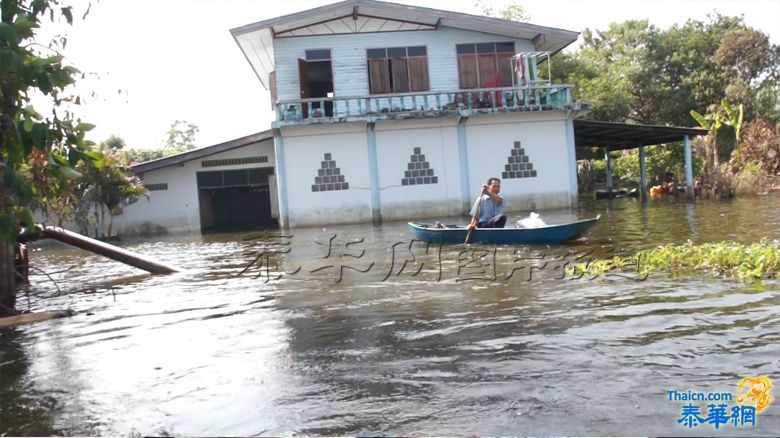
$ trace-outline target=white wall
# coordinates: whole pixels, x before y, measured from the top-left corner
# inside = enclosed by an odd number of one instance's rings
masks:
[[[511,213],[536,209],[569,207],[572,199],[565,113],[524,113],[472,115],[465,124],[468,161],[470,199],[476,197],[482,184],[490,177],[501,177],[506,211]],[[290,226],[305,226],[372,221],[367,129],[365,123],[282,127],[287,175],[288,215]],[[394,220],[457,216],[462,214],[460,160],[456,117],[423,120],[377,121],[375,127],[378,175],[382,220]],[[350,186],[349,190],[313,192],[311,187],[326,153],[330,153]],[[415,146],[420,148],[438,180],[436,184],[402,185]],[[519,141],[537,173],[537,177],[519,178],[502,178],[515,141]]]
[[[200,230],[200,216],[196,173],[203,171],[216,171],[264,167],[273,167],[275,160],[273,140],[269,139],[261,142],[187,162],[182,165],[175,165],[148,172],[143,175],[144,184],[168,184],[168,190],[149,191],[149,199],[141,196],[137,202],[126,207],[121,215],[115,218],[115,228],[120,235],[172,232],[192,232]],[[249,157],[253,156],[268,156],[268,162],[226,166],[202,167],[201,161]]]
[[[377,122],[375,130],[376,137],[382,219],[389,220],[452,216],[461,214],[459,165],[457,131],[457,119],[453,117],[430,120]],[[403,186],[402,182],[415,147],[421,148],[421,152],[438,180],[436,184],[409,185]]]
[[[480,188],[490,177],[502,178],[502,193],[506,200],[505,210],[510,211],[562,207],[571,206],[569,160],[564,113],[524,113],[520,116],[511,114],[473,115],[466,124],[466,130],[471,198],[476,198]],[[523,148],[538,176],[534,178],[505,179],[501,176],[516,141],[520,141]]]
[[[368,222],[372,220],[370,201],[370,185],[366,128],[365,123],[282,128],[282,134],[284,145],[288,213],[290,226],[315,226],[323,224]],[[325,153],[329,153],[349,185],[349,190],[320,191],[312,192],[313,187]]]
[[[322,35],[306,37],[280,38],[274,40],[275,64],[278,100],[294,100],[300,98],[300,89],[298,67],[298,58],[305,59],[305,49],[331,49],[331,54],[335,96],[369,96],[366,49],[373,48],[404,47],[425,45],[427,49],[429,80],[431,92],[455,91],[459,89],[456,48],[456,44],[467,43],[512,41],[512,38],[471,31],[442,27],[437,30],[425,31],[388,32],[344,35]],[[532,41],[521,39],[515,39],[515,51],[533,51]]]

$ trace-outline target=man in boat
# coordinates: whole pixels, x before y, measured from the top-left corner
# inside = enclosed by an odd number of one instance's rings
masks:
[[[472,219],[467,228],[469,230],[476,228],[504,228],[507,218],[503,213],[503,197],[499,194],[501,182],[498,178],[493,177],[488,179],[487,184],[483,184],[481,194],[477,199],[470,213]]]

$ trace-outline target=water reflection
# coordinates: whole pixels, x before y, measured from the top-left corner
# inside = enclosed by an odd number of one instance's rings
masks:
[[[31,289],[30,309],[72,307],[79,312],[74,318],[0,331],[0,434],[25,435],[191,434],[196,435],[299,434],[323,435],[472,434],[679,434],[679,405],[664,399],[666,390],[732,391],[743,376],[764,374],[779,380],[780,284],[776,281],[748,284],[727,280],[654,276],[645,281],[620,278],[556,279],[562,271],[550,264],[533,272],[533,279],[526,282],[529,269],[514,272],[518,255],[546,254],[532,266],[565,261],[566,254],[591,252],[595,258],[622,249],[634,250],[671,242],[780,238],[780,196],[727,202],[637,202],[631,199],[582,203],[577,210],[544,212],[544,220],[554,223],[602,213],[602,220],[587,238],[559,247],[407,246],[411,238],[404,223],[290,230],[289,247],[270,237],[242,241],[239,235],[169,236],[147,241],[127,241],[125,246],[187,269],[182,274],[152,277],[81,251],[49,247],[34,254],[34,262],[50,273],[72,265],[72,270],[51,275],[63,292],[59,294],[47,279],[37,276]],[[485,278],[466,280],[461,258],[468,251],[495,254],[495,263],[469,275]],[[780,416],[770,407],[752,430],[726,429],[725,434],[764,434],[780,429]],[[699,434],[713,434],[715,429],[698,429]],[[447,222],[461,222],[463,218],[442,218]]]

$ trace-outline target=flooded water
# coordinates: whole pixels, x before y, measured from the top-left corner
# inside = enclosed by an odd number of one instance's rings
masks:
[[[723,202],[660,201],[643,204],[631,199],[583,203],[577,211],[542,212],[548,224],[602,214],[602,219],[587,238],[562,247],[424,246],[412,240],[404,223],[299,229],[242,242],[239,234],[178,236],[123,242],[124,247],[187,269],[183,274],[156,277],[82,251],[49,245],[32,254],[36,269],[29,290],[19,296],[18,308],[36,311],[71,308],[79,313],[71,318],[0,330],[0,434],[17,435],[254,435],[380,435],[419,434],[448,435],[775,435],[780,428],[780,401],[757,414],[755,424],[703,424],[688,428],[678,422],[685,402],[669,400],[668,391],[735,392],[742,377],[763,375],[780,382],[780,282],[746,283],[700,276],[652,275],[643,281],[631,272],[606,277],[573,279],[563,268],[567,262],[670,243],[780,238],[780,194],[766,197]],[[696,402],[706,418],[707,402]]]

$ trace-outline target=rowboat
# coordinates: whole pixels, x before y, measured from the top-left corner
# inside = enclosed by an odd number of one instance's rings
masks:
[[[600,214],[594,218],[561,224],[549,225],[537,228],[476,228],[469,238],[469,243],[500,244],[559,244],[576,238],[584,234],[594,226],[600,218]],[[437,243],[464,243],[467,235],[467,229],[465,225],[446,225],[409,222],[408,225],[414,236],[423,241]]]

